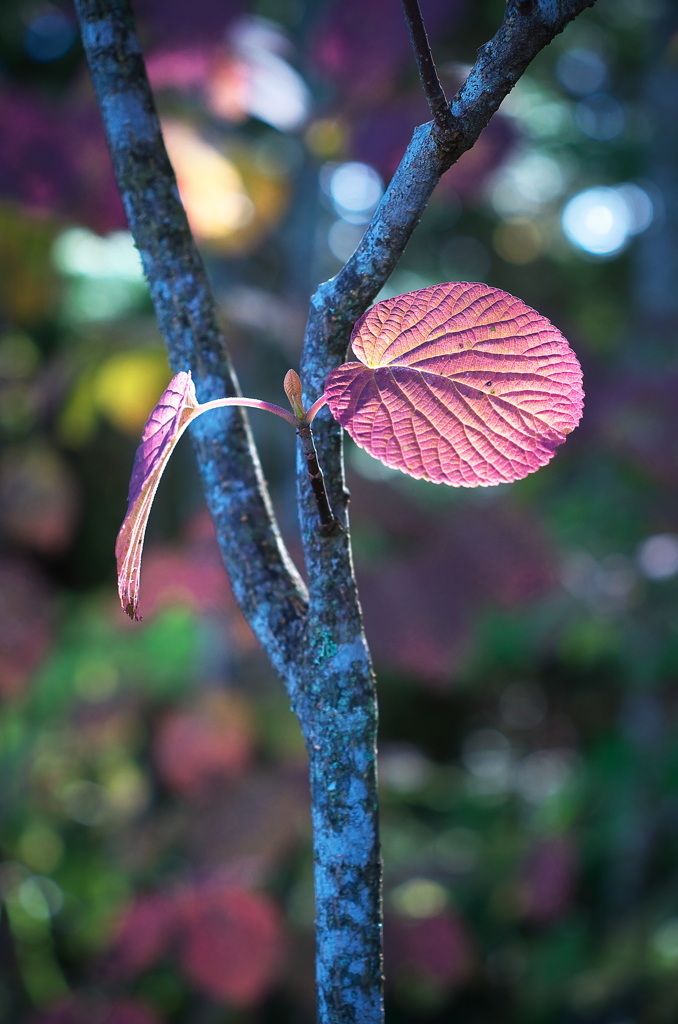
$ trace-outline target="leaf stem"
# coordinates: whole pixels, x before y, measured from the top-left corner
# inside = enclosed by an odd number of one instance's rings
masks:
[[[438,132],[445,140],[454,133],[454,125],[448,102],[438,76],[432,54],[418,0],[402,0],[404,10],[421,81]]]
[[[312,419],[326,401],[324,395],[312,405],[302,421],[286,410],[274,404],[261,400],[242,398],[227,398],[215,400],[198,406],[194,415],[196,416],[212,409],[233,406],[245,406],[275,413],[294,426],[300,439],[320,520],[320,532],[326,536],[332,535],[342,528],[339,521],[334,515],[329,500],[322,471],[319,464],[310,423]]]
[[[260,400],[237,397],[227,397],[229,398],[218,399],[199,405],[196,411],[198,415],[213,409],[224,407],[245,406],[245,407],[261,409],[275,414],[281,417],[296,428],[299,421],[291,413],[277,405]]]
[[[326,396],[324,394],[313,403],[306,413],[305,418],[305,423],[310,425],[316,415],[327,402]]]

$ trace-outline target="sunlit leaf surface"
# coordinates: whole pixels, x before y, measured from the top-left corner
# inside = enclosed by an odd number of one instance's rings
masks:
[[[116,542],[116,552],[119,594],[123,608],[131,618],[137,619],[140,568],[144,537],[151,507],[160,479],[174,446],[190,421],[197,414],[198,408],[194,385],[189,373],[181,372],[173,378],[148,419],[136,455],[131,479],[127,512]]]
[[[452,283],[429,287],[377,303],[355,325],[351,345],[360,362],[350,362],[329,373],[325,394],[330,410],[359,446],[389,466],[419,478],[461,486],[491,485],[519,479],[547,463],[581,417],[583,398],[580,365],[565,339],[549,321],[509,293],[478,283]]]

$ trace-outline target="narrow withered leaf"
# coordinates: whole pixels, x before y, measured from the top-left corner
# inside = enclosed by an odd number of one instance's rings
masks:
[[[194,385],[189,372],[180,372],[172,379],[146,423],[135,458],[130,485],[127,512],[117,538],[115,551],[117,560],[118,588],[122,607],[132,619],[138,619],[138,610],[140,571],[144,537],[152,503],[162,474],[174,447],[190,421],[199,411]]]
[[[387,465],[417,478],[459,486],[486,486],[519,479],[547,463],[581,418],[583,399],[581,368],[567,341],[547,319],[510,294],[484,284],[459,282],[432,286],[377,303],[357,321],[350,341],[359,362],[349,362],[329,373],[324,396],[331,411],[359,446]]]

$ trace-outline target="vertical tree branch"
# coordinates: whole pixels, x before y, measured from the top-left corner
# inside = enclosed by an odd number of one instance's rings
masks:
[[[376,692],[365,646],[358,638],[352,646],[346,643],[334,648],[327,624],[319,625],[318,635],[326,640],[317,647],[318,669],[310,696],[315,705],[309,716],[313,723],[306,733],[309,753],[316,899],[316,972],[319,1024],[380,1024],[383,1020],[381,899],[381,861],[378,828],[378,800],[376,770]]]
[[[310,758],[314,825],[317,944],[318,1024],[379,1024],[383,1019],[381,987],[381,902],[376,789],[376,686],[364,634],[348,535],[348,495],[345,484],[341,429],[324,409],[314,418],[314,432],[332,508],[345,530],[325,538],[317,531],[317,513],[303,457],[297,458],[297,488],[301,528],[309,585],[309,635],[311,658],[306,665],[303,688],[309,699],[302,721]],[[478,60],[451,107],[451,129],[444,137],[429,125],[419,126],[358,248],[336,277],[320,285],[311,300],[301,360],[306,408],[322,394],[328,373],[344,360],[352,326],[376,296],[397,263],[441,176],[474,142],[535,55],[582,10],[595,0],[509,0],[503,23],[494,38],[479,51]],[[372,984],[366,988],[363,972],[372,970]]]
[[[200,402],[240,395],[204,270],[178,194],[175,177],[165,147],[128,0],[75,0],[85,51],[101,110],[114,168],[131,231],[140,252],[160,328],[166,341],[173,370],[191,370]],[[284,673],[297,657],[296,644],[304,625],[305,589],[280,537],[247,419],[241,410],[225,410],[197,421],[191,430],[208,503],[236,598],[272,661]]]

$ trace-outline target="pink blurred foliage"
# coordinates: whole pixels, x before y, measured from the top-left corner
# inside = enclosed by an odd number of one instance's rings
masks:
[[[284,933],[281,915],[276,906],[265,896],[239,889],[206,884],[185,894],[180,900],[180,962],[187,974],[199,988],[216,1000],[243,1007],[256,1003],[264,996],[278,976],[284,949]]]
[[[463,984],[469,977],[473,968],[473,943],[465,923],[457,916],[448,911],[422,920],[388,917],[385,926],[387,977],[395,978],[402,972],[411,972],[423,978],[434,982],[446,990],[451,990]]]
[[[410,674],[421,683],[436,688],[450,685],[472,647],[476,620],[487,607],[516,608],[547,594],[555,582],[554,555],[539,525],[526,509],[509,501],[459,506],[442,514],[418,508],[405,495],[384,484],[375,484],[353,476],[351,482],[353,524],[359,539],[361,529],[374,530],[377,525],[388,544],[387,552],[363,563],[358,555],[357,570],[367,630],[378,665],[400,674]]]
[[[308,829],[308,782],[306,765],[301,757],[295,762],[279,763],[274,773],[265,768],[252,768],[218,793],[213,792],[199,802],[195,801],[187,806],[186,830],[187,854],[191,861],[213,871],[223,864],[239,865],[243,879],[253,884],[262,878],[295,850],[302,835],[306,836]]]
[[[32,674],[49,652],[53,637],[53,610],[50,590],[41,576],[31,563],[20,559],[3,557],[0,561],[0,698],[14,698],[22,694]]]
[[[248,5],[234,0],[201,0],[200,5],[188,4],[183,0],[135,0],[134,10],[139,23],[143,46],[149,50],[159,47],[169,47],[219,42],[224,39],[228,27],[234,19],[243,14]]]
[[[116,935],[111,963],[113,972],[124,977],[135,976],[151,967],[165,955],[174,939],[177,926],[175,906],[171,898],[163,894],[149,894],[138,896],[121,918]]]
[[[161,1020],[154,1011],[140,1001],[126,998],[120,998],[109,1001],[97,996],[87,997],[74,995],[32,1018],[31,1024],[161,1024]]]
[[[577,871],[577,848],[572,836],[560,835],[538,840],[528,854],[523,872],[522,897],[525,918],[533,924],[542,925],[557,921],[569,912],[575,891]]]
[[[201,88],[210,75],[213,62],[223,50],[218,44],[204,45],[178,45],[174,47],[166,47],[150,52],[146,59],[146,67],[153,89],[175,88],[185,90]]]
[[[403,72],[416,74],[407,25],[401,9],[393,7],[391,0],[345,0],[327,6],[326,13],[321,17],[311,38],[309,51],[312,61],[320,74],[332,81],[338,92],[340,105],[362,109],[367,104],[371,106],[382,101],[389,96],[397,79]],[[424,11],[429,38],[434,39],[454,28],[466,5],[464,0],[431,0]]]
[[[74,89],[59,99],[48,98],[38,91],[16,86],[0,94],[0,120],[5,127],[0,139],[0,199],[14,201],[32,214],[74,220],[102,233],[126,228],[126,220],[113,175],[99,114],[89,89],[80,92]]]
[[[194,553],[188,548],[164,546],[151,546],[144,555],[143,570],[143,606],[144,616],[150,616],[163,606],[180,604],[189,606],[199,611],[217,611],[229,607],[232,601],[228,579],[222,566],[217,560]]]
[[[422,557],[391,561],[377,570],[369,571],[364,575],[359,571],[360,591],[367,630],[377,663],[400,674],[410,674],[425,685],[437,687],[449,682],[471,648],[473,622],[468,603],[460,593],[446,586],[442,578],[440,553],[430,552]]]
[[[0,120],[5,128],[0,138],[0,200],[14,202],[33,215],[81,223],[102,234],[128,227],[115,181],[99,113],[83,67],[82,77],[76,77],[61,97],[49,97],[36,88],[15,85],[0,90]],[[223,109],[229,96],[235,120],[242,119],[238,63],[225,52],[224,44],[227,27],[240,12],[240,4],[211,1],[197,9],[177,0],[140,0],[138,14],[153,48],[149,58],[149,70],[154,86],[188,88],[200,85],[209,93],[213,79]]]
[[[217,1001],[240,1007],[252,1006],[263,997],[278,976],[285,946],[285,932],[280,911],[268,896],[248,890],[234,883],[226,871],[201,882],[187,886],[167,895],[139,896],[123,916],[109,956],[109,975],[113,977],[130,977],[147,970],[170,953],[177,955],[181,967],[191,981],[203,992]]]
[[[160,608],[169,605],[184,604],[200,612],[228,613],[236,618],[240,616],[234,601],[227,575],[224,570],[212,521],[207,511],[203,510],[190,518],[185,529],[184,542],[176,545],[150,544],[144,553],[143,568],[143,592],[144,614],[150,617]]]
[[[0,91],[0,119],[5,129],[0,137],[0,200],[14,201],[31,214],[81,223],[102,234],[128,227],[115,181],[98,110],[83,68],[83,77],[77,77],[60,97],[49,97],[36,88],[13,86]],[[225,51],[226,29],[240,11],[240,4],[217,2],[202,4],[199,11],[178,0],[140,0],[138,14],[153,47],[148,57],[148,72],[156,88],[201,89],[209,98],[216,89],[222,114],[229,98],[235,121],[244,118],[240,63]]]
[[[149,619],[163,608],[177,605],[190,608],[197,613],[209,617],[214,615],[219,616],[221,629],[227,629],[229,646],[243,656],[259,649],[255,637],[235,602],[220,554],[212,521],[207,511],[203,510],[190,518],[186,526],[183,542],[173,545],[149,544],[144,553],[143,566],[143,618]],[[121,613],[119,604],[116,600],[114,616],[119,629],[135,628],[136,624]]]
[[[223,44],[205,44],[162,49],[149,54],[147,68],[152,86],[157,90],[172,90],[186,94],[193,94],[201,98],[213,115],[222,120],[237,124],[248,118],[248,103],[250,87],[251,67],[244,57],[225,48]]]
[[[153,743],[154,758],[160,778],[171,788],[187,798],[197,798],[207,793],[216,786],[222,787],[224,781],[239,777],[250,763],[253,752],[253,731],[251,719],[245,703],[233,695],[216,692],[205,697],[194,707],[182,709],[178,708],[165,713],[156,730]]]

